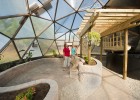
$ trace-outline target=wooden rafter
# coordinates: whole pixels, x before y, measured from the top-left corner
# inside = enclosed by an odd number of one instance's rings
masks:
[[[105,36],[118,31],[128,28],[134,27],[139,25],[139,23],[136,24],[135,22],[140,20],[139,15],[140,17],[140,9],[91,9],[86,11],[88,12],[85,15],[81,25],[77,33],[81,35],[80,36],[84,35],[91,26],[93,30],[98,30],[99,33],[100,31],[101,36]]]

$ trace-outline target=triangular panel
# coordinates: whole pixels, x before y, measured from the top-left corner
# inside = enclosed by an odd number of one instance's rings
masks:
[[[62,26],[56,23],[55,24],[55,32],[58,33],[64,33],[68,31],[69,31],[69,30]]]
[[[65,1],[69,3],[69,5],[70,5],[77,10],[82,2],[84,0],[67,0]]]
[[[110,0],[100,0],[100,2],[104,5]]]
[[[17,15],[20,14],[18,15],[23,14],[27,14],[28,13],[27,10],[26,1],[24,0],[0,0],[0,16],[6,16],[13,15]]]
[[[64,41],[69,42],[69,37],[71,33],[69,31],[67,34],[66,32],[65,38],[66,36],[66,40]]]
[[[45,56],[51,55],[55,56],[59,54],[57,47],[55,41],[47,51],[45,55],[47,55]]]
[[[34,57],[38,57],[42,56],[42,54],[40,50],[40,48],[37,41],[35,40],[30,48],[27,53],[24,57],[25,59],[30,51],[32,54],[32,59]]]
[[[39,43],[40,46],[43,54],[45,54],[48,49],[53,42],[53,40],[48,40],[42,39],[38,39]]]
[[[56,39],[59,40],[64,40],[65,42],[65,35],[62,36]],[[65,34],[65,33],[64,32],[64,34]]]
[[[8,62],[14,61],[19,59],[19,57],[14,47],[13,43],[10,43],[6,49],[1,53],[2,55],[0,62],[0,64]]]
[[[98,2],[96,2],[92,8],[102,8],[102,5]]]
[[[20,53],[21,58],[25,52],[30,45],[32,43],[33,39],[22,39],[20,40],[15,40],[15,43],[19,53]]]
[[[73,14],[69,16],[57,21],[58,23],[66,27],[66,28],[71,29],[72,23],[74,19],[75,14]]]
[[[41,38],[50,39],[54,39],[55,38],[54,35],[54,24],[53,24],[47,29],[45,29],[47,30],[43,32],[39,37]]]
[[[49,26],[52,22],[47,20],[36,17],[32,17],[34,16],[30,17],[32,18],[33,24],[35,31],[36,35],[38,36],[43,30]]]
[[[12,37],[14,35],[20,24],[21,23],[19,23],[22,17],[16,17],[14,18],[0,19],[0,32],[1,32],[10,37]]]
[[[0,34],[0,50],[7,44],[10,39],[6,37],[5,36]]]
[[[75,35],[71,32],[70,37],[70,42],[73,42],[74,38]]]
[[[72,29],[76,29],[79,28],[80,24],[81,26],[82,18],[78,15],[80,14],[76,14],[76,19],[75,17],[74,23]]]
[[[56,39],[61,37],[62,36],[66,36],[64,34],[66,33],[58,33],[54,35],[56,36],[55,37]],[[65,41],[65,38],[64,39]]]
[[[78,12],[82,17],[82,19],[85,15],[86,11],[84,11],[80,12],[82,11]]]
[[[63,0],[59,0],[57,11],[56,18],[57,19],[61,18],[71,13],[76,12]]]
[[[48,15],[48,11],[47,13],[45,9],[42,9],[39,11],[43,10],[41,11],[45,12],[40,15],[39,16],[39,17],[51,20],[51,18],[49,14]]]
[[[20,30],[16,36],[16,38],[22,38],[31,37],[35,37],[35,36],[31,23],[29,18],[28,18]]]
[[[98,0],[84,0],[84,1],[80,7],[80,9],[83,9],[81,10],[85,9],[84,10],[92,7],[92,5]]]
[[[57,3],[57,0],[51,0],[51,1],[48,5],[50,7],[48,7],[44,9],[47,10],[53,20],[54,20],[56,7]],[[45,0],[39,0],[43,5],[47,5],[48,4],[45,4],[49,1]]]
[[[58,48],[60,54],[63,55],[64,42],[65,41],[56,41]]]

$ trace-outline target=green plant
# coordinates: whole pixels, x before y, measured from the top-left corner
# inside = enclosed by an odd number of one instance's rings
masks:
[[[35,94],[35,88],[33,87],[29,88],[28,90],[17,95],[15,100],[32,100],[33,98],[33,94]]]
[[[30,61],[33,55],[31,51],[32,51],[34,50],[30,50],[28,54],[27,52],[27,55],[25,61]]]
[[[98,46],[100,45],[101,38],[100,40],[101,37],[99,33],[97,32],[89,32],[88,37],[89,42],[92,42],[93,45]]]
[[[54,50],[52,50],[53,56],[56,57],[57,55],[56,51]]]
[[[88,58],[89,57],[85,56],[83,57],[86,63],[88,63]],[[92,57],[90,57],[91,64],[93,61],[94,63],[94,58]]]

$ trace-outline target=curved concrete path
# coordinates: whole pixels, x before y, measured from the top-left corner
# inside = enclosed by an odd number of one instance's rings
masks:
[[[96,89],[97,90],[87,97],[88,96],[85,96],[86,91],[83,91],[81,92],[82,89],[84,89],[83,85],[79,83],[78,79],[74,78],[69,78],[69,71],[63,71],[62,64],[63,66],[63,60],[58,58],[45,58],[47,59],[43,59],[37,62],[37,65],[35,62],[32,66],[34,67],[31,69],[29,69],[29,70],[14,78],[9,82],[6,84],[4,85],[6,86],[10,86],[24,83],[39,79],[46,78],[55,80],[58,84],[59,92],[59,99],[62,100],[103,100],[139,100],[140,98],[140,81],[128,78],[127,80],[123,80],[120,76],[120,75],[113,72],[105,68],[103,68],[103,80],[101,86]],[[71,91],[70,96],[71,94],[70,98],[65,98],[65,94],[67,94],[67,89],[70,89]],[[89,89],[91,88],[90,86]]]

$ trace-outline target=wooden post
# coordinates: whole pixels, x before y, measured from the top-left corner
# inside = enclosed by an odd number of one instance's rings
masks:
[[[103,41],[104,43],[103,38],[101,38],[100,49],[100,60],[102,63],[102,57],[103,45]]]
[[[90,64],[91,52],[91,40],[88,40],[88,64]],[[90,29],[88,32],[88,37],[89,35]]]
[[[127,50],[128,44],[128,30],[126,28],[124,35],[124,55],[123,68],[123,79],[126,79],[127,75],[127,70],[128,56],[128,48]]]
[[[114,32],[113,34],[113,48],[114,46]]]
[[[120,33],[120,47],[122,47],[122,33]]]
[[[82,49],[83,39],[81,35],[80,44],[80,56],[82,59]]]

